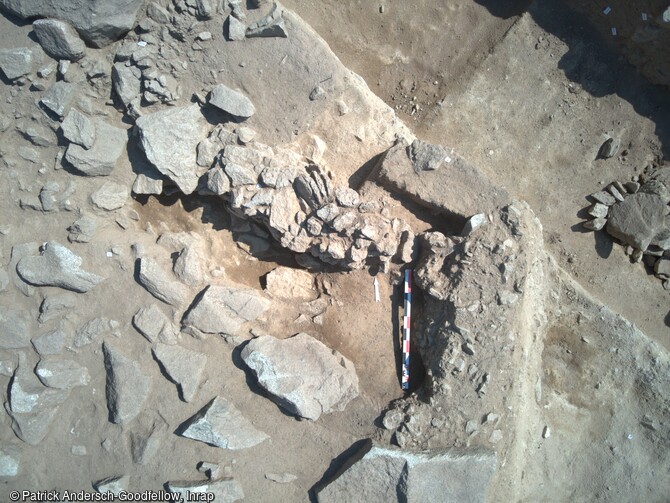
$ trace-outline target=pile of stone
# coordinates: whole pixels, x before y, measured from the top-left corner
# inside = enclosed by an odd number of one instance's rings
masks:
[[[664,288],[670,290],[670,166],[666,164],[651,169],[627,183],[614,182],[601,191],[591,194],[594,203],[587,209],[588,214],[594,218],[583,223],[584,228],[595,231],[603,229],[626,247],[626,252],[634,262],[639,262],[644,258],[645,262],[663,282]]]

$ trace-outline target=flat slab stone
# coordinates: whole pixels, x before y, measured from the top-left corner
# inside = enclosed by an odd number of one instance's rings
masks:
[[[281,407],[291,413],[308,419],[317,420],[321,414],[343,410],[352,399],[358,396],[359,391],[358,378],[353,364],[341,354],[305,333],[283,340],[270,336],[262,336],[252,340],[242,350],[241,356],[246,365],[252,370],[261,386],[271,394],[271,398]]]
[[[441,502],[484,503],[489,482],[496,469],[496,457],[494,452],[480,449],[463,451],[444,449],[414,452],[390,447],[382,447],[368,440],[362,448],[347,461],[330,483],[317,490],[317,498],[320,503],[351,501],[364,501],[368,503],[386,503],[390,501],[404,501],[410,503],[436,503]]]
[[[147,257],[143,257],[139,259],[140,264],[139,271],[139,282],[143,286],[156,298],[168,304],[178,307],[183,306],[187,301],[190,296],[189,289],[177,280],[172,278],[171,272],[167,272],[157,261]]]
[[[201,353],[177,346],[157,343],[152,351],[154,356],[170,379],[177,385],[180,397],[184,402],[191,402],[195,396],[200,382],[201,376],[207,361],[207,357]]]
[[[153,343],[157,341],[167,344],[175,344],[177,341],[177,336],[178,330],[158,306],[152,304],[148,307],[139,309],[133,318],[133,325],[149,342]]]
[[[123,185],[109,181],[106,182],[91,194],[91,202],[98,208],[108,211],[113,211],[122,208],[125,204],[129,196],[129,191],[127,187]]]
[[[125,150],[127,142],[127,131],[123,129],[112,126],[101,120],[93,121],[72,109],[63,124],[64,134],[67,130],[66,136],[72,143],[68,147],[64,159],[69,163],[81,174],[88,176],[106,176],[112,174],[117,162]],[[70,117],[75,113],[75,117],[70,123]]]
[[[376,181],[386,188],[426,207],[461,217],[467,218],[478,213],[488,213],[509,203],[511,199],[507,192],[495,186],[484,174],[461,158],[453,154],[448,154],[441,163],[434,150],[439,147],[440,152],[444,153],[443,147],[429,145],[422,142],[423,146],[413,149],[406,141],[400,141],[385,153],[375,174]]]
[[[8,80],[14,80],[20,77],[28,74],[32,71],[33,61],[33,55],[31,49],[23,47],[25,48],[7,49],[0,50],[0,68]]]
[[[105,342],[102,346],[107,377],[106,382],[106,395],[110,421],[116,424],[127,423],[136,417],[141,410],[149,394],[151,382],[151,378],[143,373],[138,363],[128,358],[121,352]]]
[[[182,321],[183,327],[191,327],[203,333],[214,334],[222,333],[227,334],[235,334],[244,322],[254,320],[261,316],[269,306],[270,301],[254,290],[246,288],[211,285],[204,292],[186,314]]]
[[[85,271],[81,267],[82,259],[67,248],[54,241],[49,241],[44,246],[40,256],[31,256],[22,258],[17,265],[17,271],[22,279],[33,285],[40,286],[55,286],[81,293],[85,293],[104,280],[104,278]]]
[[[0,349],[17,349],[29,346],[31,333],[30,320],[28,313],[10,309],[0,304]]]
[[[201,494],[203,498],[211,497],[218,503],[233,503],[244,499],[244,494],[241,486],[237,481],[232,478],[224,478],[215,480],[187,481],[172,481],[165,483],[168,491],[182,495],[183,501],[188,501],[189,496],[193,501],[197,501],[197,495]]]
[[[266,291],[276,298],[285,300],[306,301],[314,300],[319,295],[314,286],[314,278],[309,272],[302,270],[285,267],[278,267],[266,275]]]
[[[40,101],[44,106],[55,114],[60,117],[65,117],[69,111],[76,92],[76,86],[70,83],[62,81],[57,81],[45,93]]]
[[[148,160],[164,175],[173,181],[185,195],[192,194],[198,186],[198,181],[205,172],[206,168],[199,167],[196,162],[197,152],[197,146],[206,136],[206,127],[204,119],[197,104],[185,107],[176,107],[145,115],[137,119],[136,124],[139,134],[141,143]]]
[[[218,84],[212,88],[209,97],[208,102],[219,109],[236,117],[247,118],[251,117],[255,112],[255,108],[251,101],[243,94],[228,87],[223,84]]]
[[[267,434],[255,428],[251,422],[230,402],[221,396],[215,398],[196,414],[180,426],[179,435],[203,442],[221,448],[235,450],[250,448],[269,438]]]
[[[41,359],[35,369],[35,373],[43,384],[48,387],[68,390],[78,386],[87,386],[90,382],[91,378],[87,368],[72,360],[50,359]]]

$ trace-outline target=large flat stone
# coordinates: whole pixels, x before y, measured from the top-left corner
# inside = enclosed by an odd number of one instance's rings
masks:
[[[127,134],[126,130],[114,127],[101,120],[89,121],[90,127],[77,128],[86,139],[78,139],[73,133],[67,137],[74,142],[69,145],[64,158],[80,173],[87,176],[106,176],[111,174],[115,167],[118,160],[125,150],[127,142]],[[90,148],[84,147],[76,143],[89,144]],[[76,112],[72,109],[66,120]],[[91,143],[93,132],[95,132],[95,140]],[[77,112],[78,116],[86,118]]]
[[[467,218],[478,213],[488,213],[510,202],[510,197],[504,190],[497,187],[479,170],[454,154],[447,155],[441,164],[435,157],[436,147],[425,143],[418,151],[402,140],[387,151],[383,157],[376,173],[376,181],[386,188],[426,207],[453,215]],[[445,152],[441,146],[439,152]]]
[[[260,385],[269,392],[276,403],[289,412],[308,419],[317,420],[321,414],[342,410],[359,393],[358,378],[353,364],[341,354],[305,333],[283,340],[270,336],[262,336],[252,340],[242,350],[241,357],[256,376]]]
[[[76,61],[80,59],[85,55],[86,47],[84,43],[79,37],[76,31],[67,23],[63,21],[55,19],[39,19],[33,22],[33,30],[40,44],[46,53],[57,60],[68,59],[66,60]]]
[[[362,448],[347,461],[331,482],[318,490],[317,496],[319,503],[351,501],[364,501],[368,503],[387,503],[391,501],[403,501],[409,503],[482,503],[486,501],[486,494],[489,482],[496,469],[496,455],[491,451],[479,450],[463,451],[444,449],[414,452],[390,447],[379,446],[368,440]]]
[[[170,345],[157,343],[152,352],[162,368],[169,377],[178,387],[180,398],[186,402],[191,402],[196,394],[207,359],[205,354],[194,351],[174,345]]]
[[[137,416],[141,410],[149,394],[151,381],[150,376],[144,374],[137,362],[128,358],[117,349],[107,343],[102,344],[105,366],[107,374],[106,383],[106,395],[110,421],[116,424],[127,423]]]
[[[645,251],[654,238],[663,230],[665,223],[665,215],[667,208],[662,197],[656,194],[640,192],[628,196],[623,202],[616,203],[611,207],[606,229],[608,233],[623,242],[643,251]]]
[[[140,117],[136,122],[136,126],[139,132],[141,143],[148,160],[164,175],[173,181],[184,194],[191,194],[197,187],[199,178],[205,173],[206,169],[198,166],[196,161],[197,155],[197,146],[206,136],[206,127],[204,119],[197,104],[192,106],[171,108]]]

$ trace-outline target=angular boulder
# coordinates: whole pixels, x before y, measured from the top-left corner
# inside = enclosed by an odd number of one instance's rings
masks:
[[[270,336],[261,336],[249,342],[242,351],[241,356],[246,365],[252,370],[261,386],[270,393],[273,400],[284,409],[291,413],[304,418],[315,420],[319,418],[321,414],[343,410],[352,399],[358,396],[359,390],[358,378],[352,362],[335,350],[332,350],[306,333],[301,333],[283,340]]]
[[[7,49],[0,50],[0,68],[7,79],[11,81],[28,74],[32,71],[33,63],[33,55],[31,49],[23,47],[25,48]]]
[[[0,0],[0,8],[23,19],[44,18],[52,18],[64,20],[71,24],[85,41],[96,47],[104,47],[119,38],[134,27],[137,13],[144,2],[143,0],[108,0],[102,1],[76,0]]]
[[[159,343],[152,350],[154,356],[170,379],[177,385],[180,397],[184,402],[191,402],[196,394],[207,359],[204,354],[174,345],[170,345]]]
[[[196,414],[180,426],[178,431],[181,436],[200,441],[218,447],[233,450],[238,450],[252,447],[269,438],[265,433],[256,429],[250,421],[230,402],[221,396],[215,398]]]
[[[629,195],[624,201],[611,206],[606,228],[607,232],[614,237],[640,250],[645,251],[654,239],[664,228],[667,207],[662,196],[655,194],[639,192]]]
[[[67,138],[74,142],[69,145],[64,158],[81,174],[88,176],[106,176],[111,174],[115,167],[118,160],[126,148],[127,140],[127,134],[126,130],[114,127],[101,120],[92,121],[73,109],[68,115],[63,125],[64,132],[68,131]],[[67,121],[74,113],[77,118]]]
[[[136,124],[142,146],[148,160],[164,175],[176,183],[180,190],[187,195],[193,193],[198,185],[198,181],[207,169],[197,166],[197,145],[206,137],[206,127],[204,119],[197,104],[185,107],[176,107],[145,115],[137,119]]]
[[[41,46],[47,54],[57,60],[67,60],[76,61],[80,59],[85,55],[86,47],[84,43],[79,37],[76,31],[67,23],[63,21],[55,19],[39,19],[33,22],[33,30]]]
[[[110,421],[116,424],[127,423],[137,416],[141,410],[149,394],[151,379],[142,372],[138,363],[128,358],[121,352],[105,342],[102,347],[106,372],[106,395]]]
[[[147,257],[143,257],[139,259],[139,282],[150,293],[158,299],[168,304],[179,307],[185,304],[189,296],[189,292],[188,288],[171,277],[171,273],[167,272],[157,261]]]
[[[335,476],[334,480],[317,490],[317,498],[319,503],[350,501],[364,501],[368,503],[386,503],[392,501],[403,501],[409,503],[436,503],[441,502],[476,503],[485,502],[489,482],[496,469],[496,457],[494,452],[480,449],[462,451],[445,449],[413,452],[390,447],[379,446],[368,440],[361,449],[348,460]]]
[[[242,118],[250,118],[255,112],[255,108],[251,101],[243,94],[228,87],[223,84],[218,84],[211,90],[208,101],[210,104],[231,115]]]

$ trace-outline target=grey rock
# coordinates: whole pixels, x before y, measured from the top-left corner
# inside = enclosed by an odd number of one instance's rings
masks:
[[[14,80],[19,78],[32,72],[33,62],[33,56],[32,51],[28,48],[22,47],[24,48],[8,49],[4,49],[0,50],[0,68],[8,80]]]
[[[62,132],[66,139],[83,147],[89,150],[94,144],[96,130],[93,121],[85,115],[73,108],[68,114],[61,125]],[[109,131],[104,131],[106,136]],[[110,141],[107,137],[105,141]]]
[[[94,489],[99,493],[104,494],[110,493],[118,496],[123,492],[128,491],[130,477],[128,475],[109,477],[98,481],[93,484]]]
[[[494,452],[476,449],[462,451],[445,449],[438,449],[416,452],[379,446],[368,440],[364,446],[348,460],[338,472],[335,479],[328,484],[317,489],[317,500],[321,503],[347,501],[365,501],[369,503],[396,501],[405,501],[409,503],[454,502],[472,503],[485,501],[489,482],[496,469],[496,457]]]
[[[106,176],[112,173],[118,160],[126,148],[127,140],[127,134],[126,130],[114,127],[101,120],[93,121],[95,132],[95,140],[89,149],[81,146],[76,142],[69,145],[64,158],[80,173],[87,176]],[[86,128],[82,133],[88,136],[92,133]]]
[[[236,164],[231,162],[227,162],[224,169],[230,180],[231,187],[239,187],[245,185],[256,185],[258,182],[258,174],[254,168],[254,167],[247,164]]]
[[[657,234],[664,228],[666,208],[663,198],[658,195],[639,192],[629,196],[623,201],[611,207],[606,229],[608,233],[623,242],[643,251],[647,249]]]
[[[135,426],[129,435],[131,455],[134,463],[144,465],[151,461],[169,434],[169,426],[165,420],[159,415],[151,418],[141,415],[138,419]]]
[[[446,160],[449,156],[449,151],[445,148],[441,146],[427,143],[417,139],[413,141],[410,147],[410,154],[415,171],[419,172],[424,171],[431,171],[436,170],[447,164]]]
[[[601,203],[595,203],[589,208],[588,213],[591,216],[595,218],[606,218],[609,211],[609,207]]]
[[[654,266],[654,271],[657,277],[664,279],[670,279],[670,259],[664,258],[660,258],[662,259],[657,260]]]
[[[91,194],[91,202],[97,207],[107,211],[111,211],[119,209],[123,207],[128,199],[129,193],[127,187],[113,182],[106,182]]]
[[[595,231],[601,230],[607,223],[607,218],[597,218],[583,222],[583,227],[588,230]]]
[[[0,304],[0,349],[18,349],[30,346],[30,333],[31,331],[30,318],[27,312],[23,311],[16,311],[8,308]]]
[[[212,6],[209,0],[196,0],[196,8],[197,16],[202,19],[212,19],[214,11]]]
[[[252,129],[248,127],[239,127],[236,131],[240,142],[244,144],[250,143],[255,139],[257,132]]]
[[[44,298],[40,306],[38,320],[40,324],[62,316],[69,313],[76,305],[77,300],[75,295],[67,292],[64,293],[51,295]]]
[[[329,349],[324,344],[305,333],[301,333],[288,339],[282,340],[269,336],[261,336],[249,342],[242,351],[241,356],[246,365],[252,370],[261,386],[271,394],[273,400],[290,413],[309,419],[316,420],[321,414],[342,410],[359,393],[358,378],[353,364],[337,351]]]
[[[134,71],[123,63],[115,63],[112,68],[112,78],[113,88],[116,94],[127,109],[133,102],[139,98],[141,91],[141,80],[139,76],[135,75]]]
[[[53,389],[44,387],[32,371],[24,354],[19,352],[19,362],[9,387],[9,395],[6,409],[12,420],[12,429],[19,438],[30,445],[38,445],[47,434],[50,424],[58,412],[58,408],[68,397],[70,391]]]
[[[30,142],[37,146],[46,147],[53,145],[54,143],[53,135],[51,131],[39,126],[30,126],[25,129],[22,133]],[[0,130],[2,130],[1,126]]]
[[[189,286],[199,286],[205,281],[204,262],[204,255],[197,245],[188,246],[181,250],[174,262],[173,271],[176,277],[183,283]]]
[[[67,390],[79,386],[87,386],[90,382],[91,378],[87,368],[72,360],[66,360],[46,359],[42,358],[35,369],[35,373],[43,384],[48,387]]]
[[[171,24],[171,16],[169,12],[156,2],[150,2],[147,6],[147,15],[154,21],[159,24]]]
[[[99,317],[90,320],[76,331],[73,343],[75,348],[79,348],[89,344],[101,338],[106,333],[110,332],[115,324],[113,321],[103,317]]]
[[[217,166],[217,167],[210,169],[207,173],[207,181],[206,185],[208,190],[217,195],[222,195],[227,193],[231,190],[230,180],[222,168]]]
[[[484,213],[480,213],[471,217],[467,220],[465,225],[461,233],[461,236],[467,236],[473,232],[474,230],[488,222],[488,217]]]
[[[143,0],[109,0],[102,2],[90,2],[86,0],[60,0],[56,1],[30,0],[0,0],[0,8],[23,19],[50,18],[60,19],[67,22],[73,26],[84,40],[96,47],[103,47],[119,38],[134,27],[137,13],[139,9],[143,4]]]
[[[65,333],[60,329],[56,329],[32,339],[32,344],[36,351],[40,356],[55,355],[60,354],[62,351],[65,339]]]
[[[69,111],[76,92],[76,86],[67,82],[59,81],[54,83],[44,95],[40,101],[40,103],[59,117],[65,117]]]
[[[280,474],[276,473],[266,473],[265,478],[274,482],[282,484],[287,484],[297,480],[297,476],[289,473],[284,473]]]
[[[192,481],[171,481],[166,483],[167,490],[173,493],[180,494],[185,502],[188,498],[200,493],[213,497],[214,501],[224,503],[233,503],[244,499],[244,494],[242,488],[238,482],[232,478],[223,478],[216,480]]]
[[[168,304],[178,307],[185,305],[190,295],[188,288],[181,283],[171,278],[171,274],[162,267],[153,259],[146,257],[139,258],[140,265],[139,270],[139,282],[143,286],[156,298]]]
[[[603,190],[604,191],[599,191],[592,194],[590,196],[599,203],[609,207],[613,205],[617,202],[615,198],[609,193]]]
[[[428,208],[467,218],[478,213],[488,213],[508,203],[511,199],[507,192],[494,185],[482,172],[459,157],[451,155],[451,162],[442,164],[441,169],[416,171],[407,142],[400,141],[386,152],[380,162],[379,168],[376,172],[376,181],[389,190],[406,196],[415,202]]]
[[[38,163],[40,159],[40,155],[38,151],[30,147],[21,146],[17,148],[17,154],[22,158],[27,161],[34,163]]]
[[[86,243],[90,242],[94,235],[97,229],[97,222],[96,218],[90,215],[83,215],[74,222],[67,228],[68,234],[68,242]]]
[[[20,473],[21,465],[21,450],[15,446],[4,443],[6,444],[0,446],[0,477],[15,477]]]
[[[314,289],[314,278],[309,272],[302,270],[285,267],[278,267],[270,271],[266,276],[266,291],[274,297],[282,300],[303,301],[309,301],[313,300],[318,296],[318,292]]]
[[[153,343],[159,341],[166,344],[175,344],[177,341],[178,330],[163,312],[154,303],[148,307],[139,309],[133,318],[133,325],[149,342]]]
[[[289,36],[286,30],[285,21],[283,17],[283,10],[278,2],[274,2],[272,9],[268,15],[255,23],[251,24],[247,29],[246,36],[248,38],[261,37],[280,37],[285,38]]]
[[[360,202],[360,197],[358,193],[354,190],[350,188],[339,187],[335,189],[334,194],[338,205],[344,207],[353,208],[357,206]]]
[[[81,267],[82,259],[65,247],[54,241],[49,241],[44,245],[40,256],[35,257],[31,256],[22,258],[17,265],[17,271],[22,279],[33,285],[40,286],[55,286],[84,294],[105,279],[85,271]]]
[[[58,60],[67,59],[67,60],[76,61],[82,58],[86,52],[86,46],[77,33],[68,23],[55,19],[39,19],[33,22],[33,30],[41,46],[48,55]]]
[[[184,317],[182,323],[184,327],[193,328],[200,332],[209,334],[222,333],[234,335],[245,321],[253,321],[262,315],[270,305],[270,301],[254,290],[245,288],[212,285],[207,287]]]
[[[132,192],[136,194],[155,194],[157,195],[163,193],[163,180],[159,178],[154,178],[145,174],[141,173],[136,176],[132,189]]]
[[[613,184],[609,186],[608,185],[607,190],[618,202],[623,202],[624,198],[620,191],[619,191]]]
[[[640,183],[630,181],[632,182],[628,182],[624,183],[624,186],[629,193],[632,194],[637,193],[640,188]]]
[[[241,93],[230,88],[222,84],[217,84],[211,91],[208,100],[209,103],[225,112],[237,117],[248,118],[252,116],[255,112],[255,108],[250,100]]]
[[[205,135],[205,126],[203,118],[197,105],[192,105],[187,107],[178,107],[157,112],[140,117],[136,123],[144,151],[149,161],[163,174],[175,182],[184,194],[191,194],[197,188],[199,179],[205,171],[196,164],[196,147]]]
[[[184,402],[191,402],[196,394],[207,359],[204,354],[174,345],[169,345],[158,343],[152,350],[154,356],[159,362],[161,366],[172,382],[177,385],[180,397]]]
[[[607,159],[615,156],[618,151],[620,147],[621,141],[619,138],[607,138],[603,143],[600,148],[598,153],[597,158],[602,159]]]
[[[107,375],[106,384],[106,395],[110,421],[116,424],[126,423],[132,420],[141,410],[149,394],[151,381],[149,377],[142,372],[138,363],[130,359],[106,342],[102,345]]]
[[[269,438],[265,433],[256,429],[250,421],[244,417],[240,411],[230,402],[223,397],[217,396],[198,412],[179,427],[178,431],[181,436],[200,441],[218,447],[231,450],[238,450],[252,447]]]

